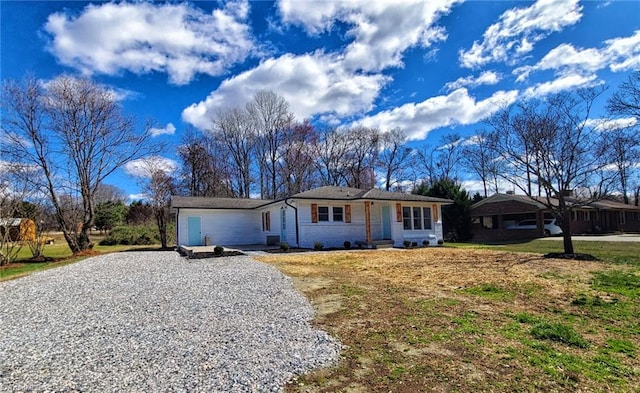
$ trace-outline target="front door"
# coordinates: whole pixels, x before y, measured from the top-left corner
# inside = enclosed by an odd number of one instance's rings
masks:
[[[198,246],[202,245],[201,230],[201,221],[200,217],[188,217],[188,245],[193,246]]]
[[[391,226],[390,207],[387,205],[383,205],[382,208],[382,219],[383,235],[383,239],[390,240],[391,238]]]
[[[286,209],[281,209],[281,220],[280,218],[281,226],[280,242],[285,242],[287,241],[286,230]]]

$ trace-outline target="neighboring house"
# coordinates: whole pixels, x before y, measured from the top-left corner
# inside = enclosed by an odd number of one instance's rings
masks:
[[[258,244],[273,245],[285,242],[294,247],[312,248],[315,242],[320,242],[326,247],[342,247],[345,241],[364,247],[376,247],[385,245],[402,246],[405,240],[422,245],[426,240],[431,245],[437,245],[443,238],[441,206],[453,202],[445,199],[377,190],[364,190],[353,188],[327,186],[296,194],[285,199],[275,200],[187,197],[172,196],[171,206],[177,216],[176,225],[178,245],[192,246],[203,245],[239,245]]]
[[[527,239],[544,236],[543,220],[553,218],[551,213],[542,202],[542,197],[533,199],[525,195],[505,194],[495,194],[482,200],[471,206],[472,227],[473,241],[495,241]],[[572,209],[572,220],[570,224],[572,234],[584,234],[614,232],[640,232],[640,207],[624,204],[620,202],[605,199],[582,205],[573,197],[568,197],[566,201],[576,205]],[[512,230],[508,228],[523,220],[536,220],[539,224],[537,229]],[[557,199],[552,198],[550,203],[557,204]]]
[[[6,239],[10,241],[33,241],[36,237],[36,226],[33,220],[26,218],[0,218],[0,234],[3,238],[7,235]]]

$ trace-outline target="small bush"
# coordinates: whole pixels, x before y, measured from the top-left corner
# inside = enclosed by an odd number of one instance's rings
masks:
[[[153,226],[150,225],[146,226],[119,226],[112,229],[108,236],[99,243],[102,245],[150,245],[158,243],[157,229]]]
[[[544,339],[563,343],[572,346],[582,348],[587,348],[590,344],[570,326],[562,324],[553,324],[542,322],[533,326],[530,332],[536,339]]]
[[[444,240],[440,239],[437,241],[438,245],[442,245],[444,244]]]
[[[286,242],[281,242],[280,245],[280,249],[284,251],[288,251],[290,249],[290,245]]]
[[[424,240],[422,243],[423,246],[425,247],[429,246],[430,243],[429,240]]]
[[[349,241],[345,241],[343,244],[344,248],[346,249],[350,249],[351,247],[351,242]]]
[[[408,249],[409,247],[410,249],[412,244],[410,240],[404,240],[403,242],[403,246]]]
[[[222,256],[224,252],[224,248],[221,246],[215,246],[214,249],[214,255],[217,256]]]
[[[318,241],[317,240],[314,244],[313,249],[317,251],[322,250],[324,247],[323,243]]]

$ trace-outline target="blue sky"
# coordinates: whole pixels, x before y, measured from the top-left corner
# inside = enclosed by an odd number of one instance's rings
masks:
[[[0,1],[1,21],[1,79],[20,79],[28,72],[46,81],[63,73],[86,76],[119,92],[125,112],[137,116],[141,126],[147,118],[157,122],[157,140],[170,144],[162,156],[169,167],[174,164],[176,148],[187,125],[205,130],[218,109],[243,105],[260,89],[271,90],[285,97],[298,119],[311,118],[317,125],[336,126],[356,123],[386,129],[402,127],[416,145],[423,143],[435,144],[442,135],[456,131],[466,138],[484,126],[483,121],[503,104],[587,86],[602,85],[610,87],[598,103],[595,116],[605,116],[602,107],[612,91],[634,71],[640,70],[640,1],[632,1],[401,1],[359,1],[343,2],[284,0],[277,2],[157,2]],[[139,192],[135,162],[108,180],[132,195]]]

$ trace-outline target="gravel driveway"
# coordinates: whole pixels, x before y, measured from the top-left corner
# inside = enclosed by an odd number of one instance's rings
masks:
[[[174,252],[131,252],[99,256],[74,264],[33,274],[24,278],[0,283],[0,391],[67,391],[100,392],[108,391],[147,392],[201,391],[206,392],[262,392],[281,391],[284,384],[294,376],[336,361],[339,355],[339,344],[327,334],[309,326],[314,312],[307,300],[293,288],[291,280],[272,267],[255,261],[248,257],[233,257],[187,261]]]

